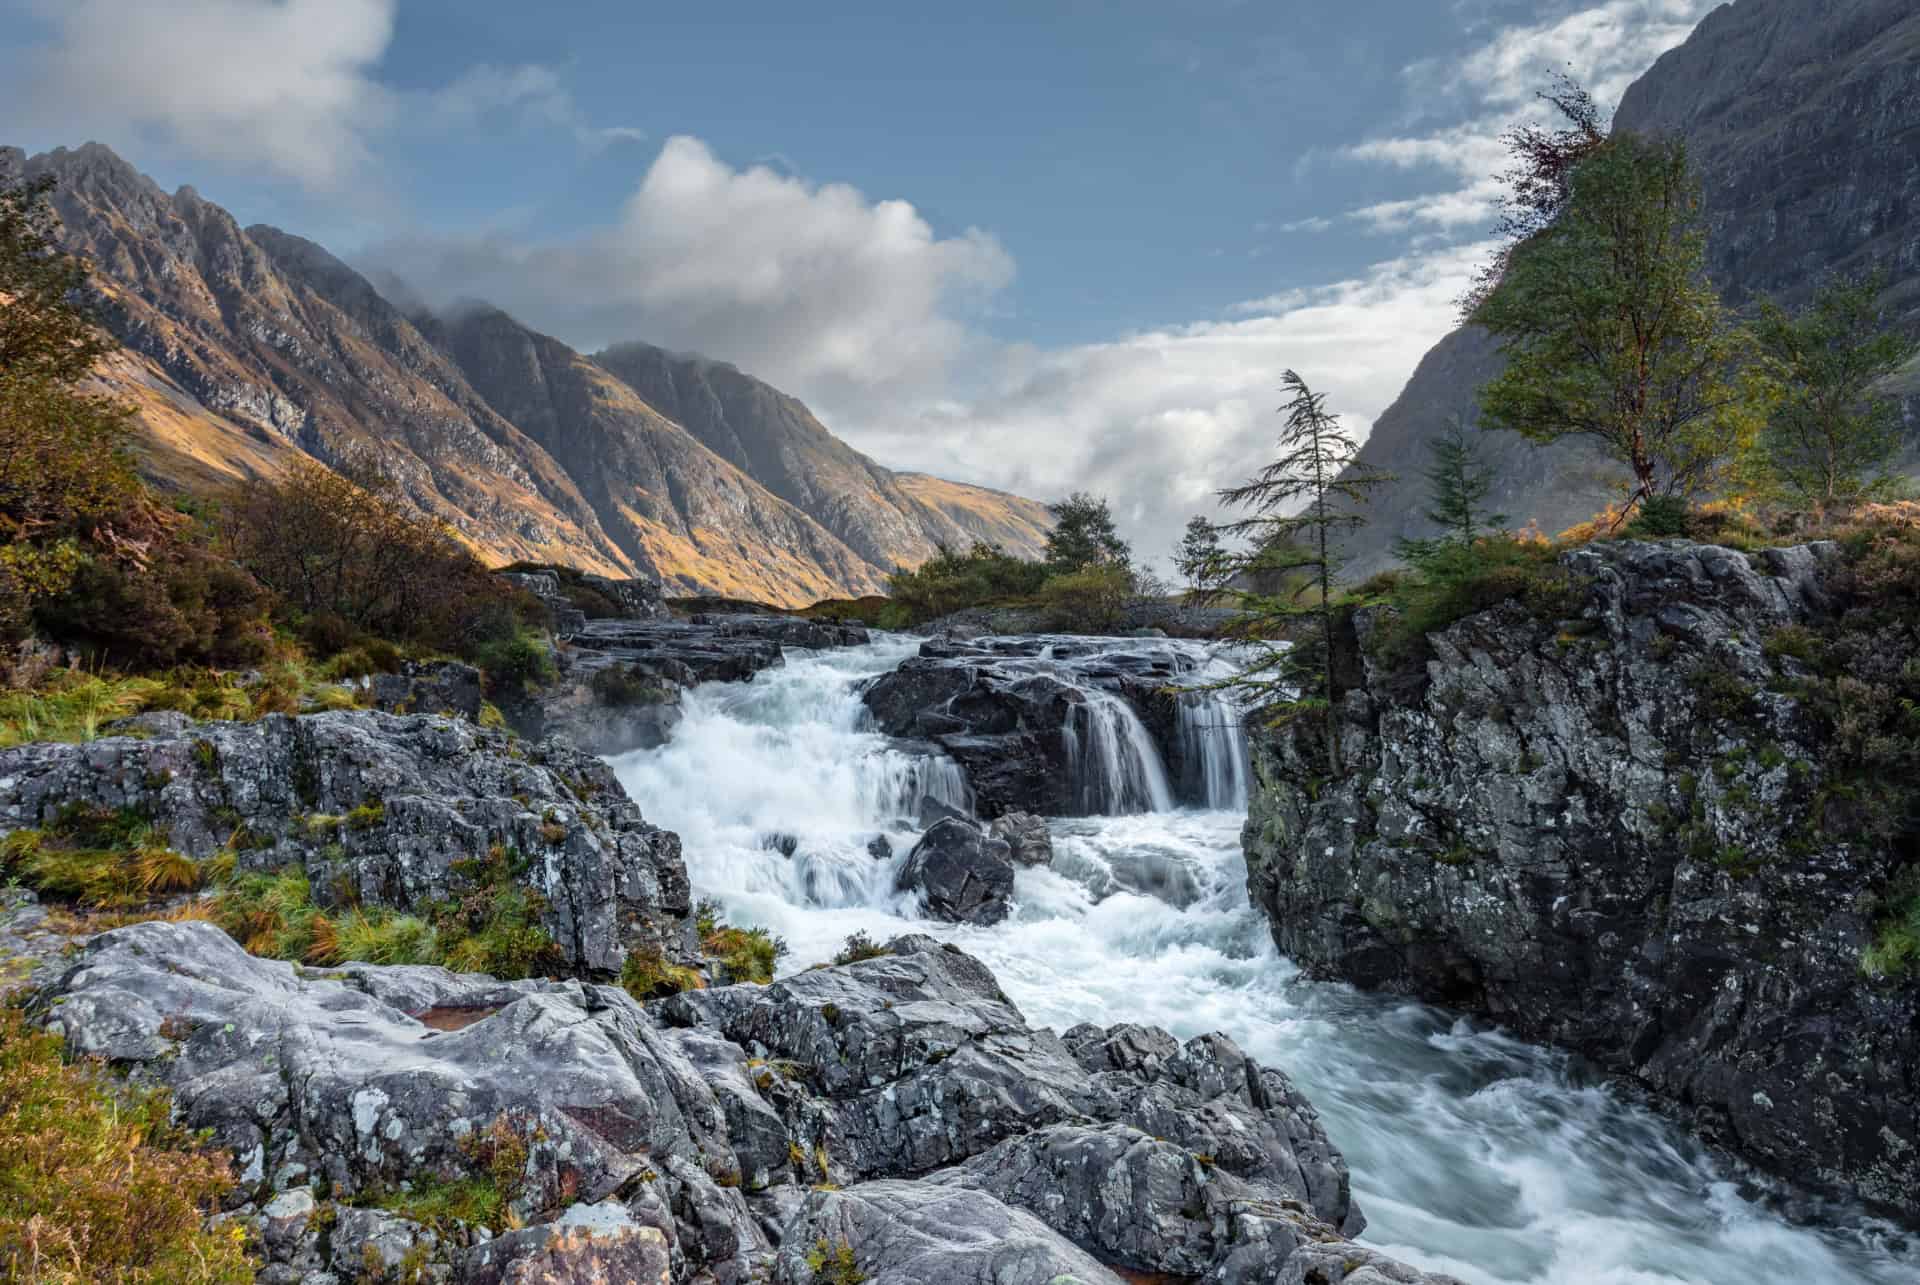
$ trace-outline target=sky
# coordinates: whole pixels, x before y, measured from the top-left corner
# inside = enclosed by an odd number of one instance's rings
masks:
[[[1453,301],[1486,252],[1503,129],[1539,115],[1532,98],[1557,69],[1570,70],[1607,104],[1715,5],[1709,0],[974,0],[659,3],[640,0],[0,0],[0,142],[35,150],[103,141],[169,188],[188,183],[247,223],[267,222],[313,239],[366,270],[395,273],[432,305],[482,298],[585,351],[634,339],[730,361],[808,402],[829,428],[881,461],[1051,499],[1080,488],[1107,496],[1140,555],[1165,556],[1186,519],[1269,458],[1281,372],[1297,368],[1361,438],[1454,318]]]

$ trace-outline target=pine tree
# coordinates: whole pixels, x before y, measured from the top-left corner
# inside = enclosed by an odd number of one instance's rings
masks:
[[[1333,590],[1339,565],[1338,536],[1367,522],[1357,510],[1375,489],[1393,479],[1357,459],[1358,447],[1325,405],[1325,394],[1315,393],[1295,371],[1287,370],[1282,381],[1291,398],[1280,410],[1286,416],[1278,442],[1278,456],[1245,484],[1218,492],[1225,503],[1250,510],[1250,515],[1223,530],[1248,537],[1253,553],[1227,559],[1227,573],[1258,558],[1265,572],[1306,573],[1289,593],[1267,597],[1249,594],[1243,630],[1254,639],[1272,639],[1303,619],[1312,621],[1318,638],[1297,640],[1294,648],[1268,648],[1263,656],[1225,684],[1267,704],[1279,704],[1282,719],[1318,709],[1324,713],[1327,752],[1335,776],[1344,771],[1335,718],[1335,635],[1340,613]],[[1315,602],[1302,602],[1317,590]]]
[[[1432,461],[1422,474],[1429,482],[1430,506],[1423,515],[1442,530],[1439,536],[1426,539],[1402,539],[1396,542],[1395,554],[1410,565],[1430,573],[1440,573],[1470,563],[1474,542],[1486,531],[1503,525],[1507,515],[1488,512],[1485,506],[1496,476],[1484,462],[1477,442],[1458,415],[1450,416],[1441,435],[1428,443]]]
[[[1886,493],[1894,483],[1885,470],[1901,444],[1898,402],[1874,392],[1874,385],[1903,366],[1920,350],[1920,343],[1884,326],[1878,301],[1887,284],[1884,273],[1827,284],[1803,311],[1791,315],[1770,300],[1763,302],[1755,329],[1762,360],[1781,395],[1757,444],[1760,470],[1769,489],[1823,517],[1830,507],[1858,502]]]
[[[1047,506],[1056,523],[1047,535],[1045,560],[1053,574],[1067,574],[1102,566],[1115,566],[1128,571],[1131,567],[1131,548],[1119,535],[1107,499],[1076,491],[1065,499]]]
[[[1177,571],[1187,583],[1191,592],[1196,595],[1207,593],[1219,584],[1226,554],[1217,526],[1204,515],[1195,515],[1187,523],[1183,537],[1175,549],[1173,561]]]

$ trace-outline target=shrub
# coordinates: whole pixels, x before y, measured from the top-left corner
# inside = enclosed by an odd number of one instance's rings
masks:
[[[863,930],[848,936],[832,961],[835,965],[844,965],[868,959],[884,957],[891,953],[885,945],[876,942]]]
[[[1685,537],[1688,533],[1689,505],[1686,497],[1670,495],[1654,495],[1643,499],[1628,527],[1629,532],[1642,538],[1655,539]]]
[[[895,572],[889,579],[889,593],[895,604],[905,609],[908,619],[900,623],[917,623],[972,607],[1022,600],[1037,592],[1048,576],[1046,564],[1019,559],[993,543],[979,543],[963,553],[944,548],[916,570]]]
[[[1910,867],[1893,888],[1887,900],[1887,913],[1879,920],[1874,943],[1862,955],[1862,969],[1869,976],[1878,979],[1888,979],[1906,976],[1920,966],[1920,867]]]
[[[0,1274],[8,1280],[74,1285],[111,1280],[136,1285],[245,1285],[255,1277],[237,1229],[208,1230],[202,1221],[234,1183],[227,1155],[196,1150],[194,1139],[169,1125],[170,1101],[162,1092],[143,1092],[112,1081],[98,1067],[63,1064],[60,1038],[30,1028],[20,1011],[0,1009]]]
[[[661,998],[686,991],[705,988],[698,970],[669,961],[658,946],[638,947],[630,952],[623,966],[620,983],[625,990],[637,1000],[644,1001]]]
[[[845,1241],[831,1242],[823,1236],[805,1256],[805,1261],[816,1285],[863,1285],[869,1278],[867,1273],[859,1267],[852,1245]]]
[[[1578,612],[1584,600],[1584,586],[1558,562],[1558,548],[1508,535],[1486,537],[1458,550],[1450,561],[1435,562],[1424,575],[1398,577],[1386,586],[1394,614],[1374,635],[1371,643],[1377,655],[1388,664],[1404,663],[1423,653],[1426,637],[1468,616],[1514,599],[1538,618],[1556,619]]]
[[[1047,627],[1065,632],[1100,632],[1118,627],[1133,591],[1132,577],[1124,567],[1114,564],[1100,564],[1053,577],[1045,582],[1039,593]]]
[[[719,961],[729,982],[747,982],[765,985],[771,982],[779,959],[789,953],[786,942],[760,927],[745,929],[721,923],[722,907],[713,900],[702,900],[695,908],[696,928],[701,940],[702,954]]]
[[[634,666],[616,664],[596,671],[590,680],[589,686],[599,700],[606,705],[617,708],[667,703],[673,694],[654,676]]]

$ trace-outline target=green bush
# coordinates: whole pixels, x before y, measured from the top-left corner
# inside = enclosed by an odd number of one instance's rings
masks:
[[[1424,653],[1426,637],[1468,616],[1515,599],[1532,614],[1547,620],[1576,614],[1584,602],[1585,586],[1558,561],[1560,550],[1554,545],[1502,535],[1485,537],[1433,562],[1423,574],[1401,574],[1385,584],[1386,600],[1395,609],[1371,640],[1377,655],[1388,664],[1404,663]]]
[[[789,953],[786,942],[760,927],[745,929],[725,924],[720,921],[721,908],[717,902],[703,899],[695,908],[696,928],[701,940],[702,954],[721,963],[729,983],[747,982],[764,985],[772,982],[779,959]]]
[[[1118,628],[1123,619],[1125,608],[1132,595],[1133,578],[1125,568],[1114,564],[1099,564],[1049,578],[1042,586],[1039,595],[1046,627],[1063,632],[1100,632]]]
[[[962,553],[944,548],[916,570],[895,572],[889,579],[890,598],[908,614],[904,623],[918,623],[973,607],[1021,601],[1038,592],[1048,575],[1046,564],[1019,559],[995,544],[981,543]]]

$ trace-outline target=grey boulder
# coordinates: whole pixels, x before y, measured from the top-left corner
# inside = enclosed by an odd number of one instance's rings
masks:
[[[1014,879],[1011,848],[1005,841],[990,837],[970,821],[951,817],[936,822],[918,842],[897,874],[898,889],[919,891],[925,912],[948,922],[990,925],[1003,920],[1009,911]]]

